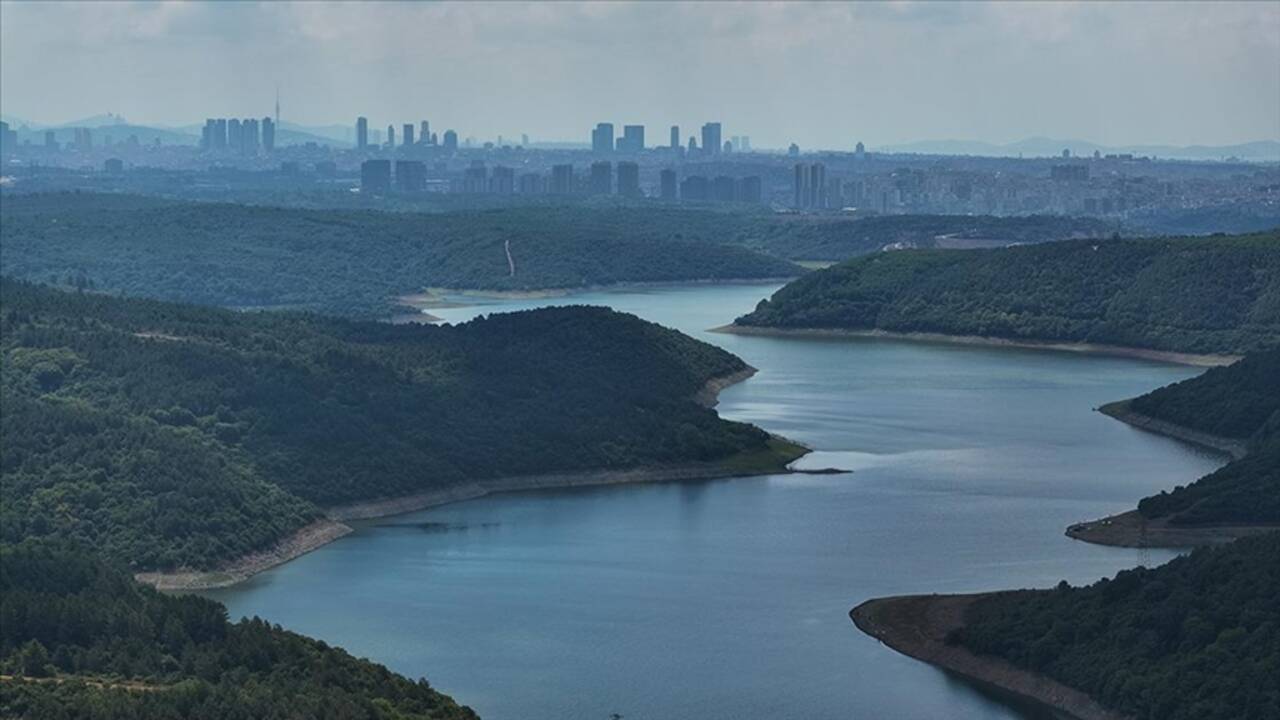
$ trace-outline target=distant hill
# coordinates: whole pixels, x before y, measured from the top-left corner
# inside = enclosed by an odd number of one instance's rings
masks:
[[[145,126],[125,124],[92,125],[92,136],[95,147],[102,146],[108,136],[116,143],[123,143],[132,135],[136,135],[142,145],[152,145],[158,138],[162,145],[196,145],[199,141],[199,136],[180,131]],[[18,130],[18,141],[40,145],[44,143],[46,130],[53,129],[56,141],[63,145],[73,141],[76,128],[89,126],[76,125],[56,128]]]
[[[911,332],[1035,341],[1090,343],[1179,352],[1238,354],[1280,346],[1280,231],[1249,236],[1070,241],[966,252],[918,251],[885,252],[861,257],[796,279],[734,324],[760,328]]]
[[[1280,141],[1268,140],[1221,146],[1194,145],[1189,146],[1149,145],[1107,146],[1080,140],[1035,137],[1011,143],[1001,144],[963,140],[931,140],[884,146],[875,149],[881,152],[1004,157],[1059,157],[1063,149],[1069,149],[1074,156],[1090,156],[1096,151],[1102,154],[1123,153],[1172,159],[1205,160],[1220,160],[1231,157],[1249,161],[1280,161]]]

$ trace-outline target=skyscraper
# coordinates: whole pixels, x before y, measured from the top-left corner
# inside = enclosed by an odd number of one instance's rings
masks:
[[[271,117],[264,117],[261,122],[262,124],[262,145],[264,152],[269,154],[274,151],[275,143],[275,131],[276,125]]]
[[[395,183],[398,190],[404,192],[418,192],[426,189],[426,167],[424,162],[417,160],[396,160],[395,165]]]
[[[391,161],[386,159],[371,159],[363,162],[361,166],[361,192],[374,194],[389,192],[391,185]]]
[[[443,147],[446,152],[456,152],[458,147],[458,138],[457,133],[453,130],[446,130],[443,137]]]
[[[591,133],[593,153],[611,153],[614,149],[614,128],[612,123],[598,123],[596,127]]]
[[[598,161],[592,163],[590,170],[590,188],[592,194],[601,195],[607,195],[612,193],[612,164],[607,161]]]
[[[237,153],[241,151],[242,147],[242,139],[241,123],[238,118],[233,118],[227,121],[227,133],[226,142],[230,150]]]
[[[242,144],[242,153],[248,155],[256,155],[260,145],[259,122],[256,118],[243,119],[241,124],[243,137]]]
[[[619,195],[630,197],[637,197],[641,195],[639,180],[639,167],[637,163],[628,161],[620,161],[617,165],[617,189]]]
[[[687,176],[680,184],[681,198],[683,202],[704,202],[708,200],[710,185],[708,179],[704,176],[695,176]]]
[[[619,151],[634,152],[638,152],[643,150],[645,145],[644,134],[644,126],[640,125],[626,125],[623,129],[623,136],[617,143]]]
[[[735,201],[736,185],[734,178],[721,175],[723,176],[716,176],[711,182],[711,199],[717,202],[731,202]]]
[[[574,177],[573,166],[570,164],[558,164],[552,166],[551,186],[550,192],[554,194],[569,194],[573,192],[574,188]]]
[[[703,125],[701,131],[702,140],[701,144],[705,154],[718,154],[722,151],[721,128],[721,123],[717,122],[708,122]]]
[[[356,122],[356,134],[357,138],[356,145],[358,150],[363,150],[367,149],[369,143],[368,126],[368,121],[366,117],[360,116]]]
[[[738,183],[736,199],[741,202],[758,204],[762,202],[762,180],[760,176],[748,176],[739,179]]]
[[[665,169],[660,172],[660,196],[663,201],[673,202],[677,200],[677,178],[675,170],[671,169]],[[679,148],[677,136],[677,143],[673,147]]]
[[[515,174],[513,168],[499,165],[494,167],[491,176],[489,189],[491,193],[500,194],[510,194],[514,192],[515,188]]]
[[[427,145],[430,144],[431,134],[429,121],[422,119],[420,131],[418,138],[418,142],[423,145]]]
[[[414,137],[415,127],[413,123],[405,123],[403,126],[403,130],[402,145],[407,147],[414,145]]]
[[[44,146],[46,151],[58,151],[58,144],[56,140],[56,136],[54,130],[47,130],[44,135]]]
[[[825,166],[821,163],[813,163],[809,165],[802,163],[796,163],[794,170],[794,180],[795,208],[800,209],[817,209],[826,207],[828,203],[826,184]]]
[[[681,146],[680,140],[679,125],[672,125],[670,128],[670,148],[677,151]]]
[[[390,148],[394,148],[396,146],[395,131],[394,125],[388,125],[387,132],[387,136],[386,147]]]

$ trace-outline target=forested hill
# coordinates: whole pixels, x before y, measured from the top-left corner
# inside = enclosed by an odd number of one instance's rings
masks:
[[[1200,376],[1153,391],[1130,401],[1129,408],[1143,415],[1215,435],[1246,441],[1249,454],[1192,483],[1139,501],[1139,513],[1150,519],[1163,519],[1176,526],[1216,524],[1268,524],[1280,526],[1280,350],[1248,356],[1231,366],[1212,369]]]
[[[306,309],[347,316],[384,317],[391,313],[395,297],[433,287],[512,291],[583,287],[616,283],[796,277],[804,270],[786,261],[737,245],[687,238],[670,224],[654,225],[627,212],[576,208],[523,208],[501,211],[430,214],[291,209],[222,204],[184,203],[132,196],[59,194],[6,196],[0,211],[0,260],[9,276],[54,284],[69,284],[115,293],[220,306]],[[708,213],[701,226],[709,230],[718,214]]]
[[[425,680],[413,681],[322,642],[288,632],[256,618],[230,624],[223,605],[195,596],[170,597],[139,585],[126,575],[83,552],[45,544],[26,543],[16,546],[0,546],[0,675],[0,717],[45,720],[89,718],[96,720],[225,720],[229,718],[343,720],[467,720],[477,715],[434,690]]]
[[[967,252],[917,251],[886,252],[857,258],[795,280],[735,323],[742,326],[923,332],[1039,341],[1084,342],[1181,352],[1239,354],[1280,346],[1280,231],[1255,235],[1191,239],[1083,240]]]
[[[480,479],[532,474],[720,461],[749,455],[778,468],[795,455],[774,457],[775,444],[755,426],[725,421],[693,399],[708,380],[744,370],[741,359],[676,332],[606,308],[568,307],[489,316],[458,326],[403,326],[285,313],[251,313],[55,290],[6,279],[0,282],[0,390],[3,394],[0,531],[8,542],[30,537],[71,537],[137,569],[208,568],[275,541],[320,516],[316,507],[437,490]]]
[[[977,601],[967,612],[964,628],[949,638],[976,653],[997,656],[1088,693],[1104,705],[1141,720],[1267,720],[1280,717],[1280,544],[1280,532],[1239,540],[1225,547],[1202,549],[1157,568],[1129,570],[1087,587],[1003,593]]]
[[[793,277],[804,271],[788,260],[841,260],[888,246],[925,247],[1041,241],[1110,235],[1116,228],[1093,219],[1046,217],[893,216],[859,219],[648,206],[613,207],[584,204],[438,213],[402,213],[352,209],[328,210],[185,202],[138,196],[70,193],[28,195],[7,193],[0,204],[0,261],[6,274],[24,279],[142,297],[224,306],[308,309],[349,316],[385,317],[395,297],[433,287],[491,290],[532,290],[626,283]],[[512,276],[508,247],[516,270]]]

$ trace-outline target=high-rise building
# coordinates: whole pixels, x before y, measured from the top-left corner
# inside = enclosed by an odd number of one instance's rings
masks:
[[[799,146],[795,143],[791,143],[788,149],[788,155],[791,157],[798,157],[800,154],[800,150]]]
[[[679,125],[672,125],[670,128],[670,136],[669,145],[671,149],[676,150],[680,149],[681,145],[680,140]]]
[[[725,141],[722,146],[723,152],[727,154],[733,152],[734,150],[732,142],[728,141]]]
[[[418,138],[419,144],[426,145],[430,144],[431,136],[429,120],[422,120],[420,124],[420,130]]]
[[[219,118],[215,120],[212,138],[212,145],[213,149],[218,151],[225,150],[228,144],[228,121],[224,118]]]
[[[529,142],[529,138],[528,134],[522,133],[521,136],[521,147],[528,147],[530,143]]]
[[[403,130],[402,145],[407,147],[414,145],[414,137],[415,127],[413,123],[405,123],[403,126]]]
[[[56,140],[56,133],[52,130],[46,130],[44,136],[44,146],[46,151],[55,152],[60,148]]]
[[[677,200],[677,178],[676,171],[672,169],[665,169],[660,172],[660,196],[662,200],[672,202]],[[677,142],[672,146],[679,148],[677,136]]]
[[[443,149],[448,152],[456,152],[458,147],[458,138],[457,133],[453,130],[446,130],[443,137]]]
[[[618,140],[617,145],[619,151],[632,152],[639,152],[643,150],[645,146],[644,133],[644,126],[640,125],[626,125],[623,129],[623,137]]]
[[[357,149],[362,151],[367,149],[369,142],[368,121],[366,117],[360,116],[356,122],[356,145]]]
[[[361,168],[361,191],[365,193],[378,194],[389,192],[391,185],[391,161],[386,159],[372,159],[363,161]]]
[[[396,188],[402,192],[420,192],[426,189],[426,166],[423,161],[413,160],[396,160],[395,165],[395,180]],[[412,128],[412,124],[407,127]]]
[[[104,173],[114,175],[118,175],[123,174],[124,168],[122,159],[117,158],[108,158],[104,163]]]
[[[228,149],[239,154],[242,148],[242,136],[241,123],[238,118],[233,118],[227,121],[227,145]]]
[[[515,189],[515,174],[512,168],[504,166],[494,166],[490,181],[490,192],[497,194],[512,194]]]
[[[698,149],[697,140],[691,135],[688,141],[688,153],[691,155],[695,153]]]
[[[526,195],[541,194],[545,192],[546,182],[544,176],[538,173],[525,173],[520,175],[519,180],[519,192]]]
[[[396,144],[395,130],[394,125],[388,125],[386,139],[386,148],[394,148]]]
[[[745,135],[740,137],[740,146],[736,148],[740,152],[751,152],[751,144],[750,137]]]
[[[705,176],[695,176],[687,176],[680,184],[680,192],[682,201],[687,202],[704,202],[708,200],[710,184]]]
[[[719,154],[722,150],[723,145],[721,138],[721,123],[717,122],[708,122],[703,125],[701,131],[701,143],[704,153],[711,154]]]
[[[0,121],[0,154],[6,153],[12,151],[17,145],[17,131],[11,129],[8,122]]]
[[[738,179],[736,199],[741,202],[757,204],[762,203],[762,180],[760,176],[748,176]]]
[[[800,209],[818,209],[826,207],[829,199],[827,193],[825,167],[822,163],[813,163],[809,165],[802,163],[796,163],[794,170],[794,180],[795,208]]]
[[[275,147],[275,131],[276,125],[271,117],[264,117],[261,122],[262,124],[262,146],[265,153],[269,154],[273,152]]]
[[[470,167],[465,170],[463,181],[463,192],[474,194],[486,192],[488,188],[488,172],[485,164],[481,161],[473,161]]]
[[[592,163],[590,170],[590,190],[592,194],[601,195],[607,195],[612,193],[612,164],[608,161],[598,161]]]
[[[259,149],[260,144],[259,121],[255,118],[243,119],[241,123],[242,133],[242,153],[248,155],[256,155]]]
[[[592,143],[592,150],[596,153],[611,153],[614,149],[614,127],[612,123],[598,123],[596,127],[591,133]]]
[[[641,195],[639,180],[639,166],[637,163],[628,161],[620,161],[617,165],[617,189],[619,195],[630,197],[637,197]]]
[[[711,199],[716,202],[734,202],[736,195],[736,184],[733,177],[723,176],[716,176],[711,182]]]
[[[574,190],[574,173],[572,164],[555,164],[552,168],[550,192],[554,194],[571,194]]]
[[[201,141],[200,146],[202,150],[208,151],[213,149],[213,137],[216,126],[216,119],[208,118],[202,130]],[[46,142],[47,145],[47,137]]]
[[[865,145],[860,141],[856,143],[855,150],[855,158],[859,160],[863,159],[865,156]]]

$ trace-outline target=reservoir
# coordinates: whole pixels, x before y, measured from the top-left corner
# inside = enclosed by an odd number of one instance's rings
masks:
[[[356,533],[237,586],[207,594],[227,604],[233,618],[258,615],[431,683],[492,720],[666,720],[1027,718],[1033,716],[942,672],[890,650],[855,629],[846,614],[855,604],[875,596],[1088,583],[1140,562],[1161,564],[1174,553],[1093,546],[1064,537],[1066,525],[1129,509],[1144,495],[1194,481],[1224,460],[1111,420],[1091,408],[1198,374],[1198,369],[1145,361],[1058,352],[917,343],[882,339],[769,338],[706,332],[754,308],[776,285],[693,286],[585,293],[563,298],[494,301],[430,311],[453,323],[481,314],[570,302],[608,305],[722,346],[760,370],[756,376],[723,392],[718,410],[727,418],[750,422],[815,448],[800,467],[840,467],[852,474],[780,476],[505,494],[359,524]]]

